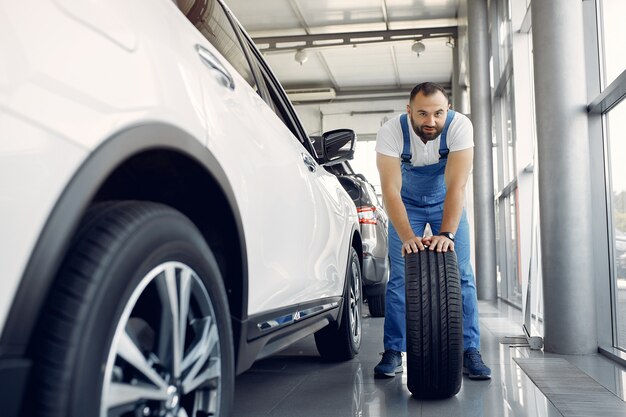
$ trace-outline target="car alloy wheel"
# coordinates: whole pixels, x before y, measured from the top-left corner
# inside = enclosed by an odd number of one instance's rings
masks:
[[[180,262],[166,262],[154,268],[140,282],[127,302],[117,326],[106,364],[100,415],[115,416],[131,415],[180,417],[202,415],[217,415],[221,386],[221,359],[218,333],[215,322],[215,311],[203,283],[190,267]]]

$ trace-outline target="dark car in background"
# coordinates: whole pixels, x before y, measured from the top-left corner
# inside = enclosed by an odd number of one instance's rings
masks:
[[[362,237],[363,257],[362,278],[363,290],[371,315],[375,317],[383,317],[385,313],[385,295],[389,272],[388,243],[388,217],[374,188],[367,180],[363,174],[355,173],[347,160],[335,164],[325,165],[325,169],[338,177],[339,182],[348,193],[354,202],[357,209]],[[319,137],[313,136],[311,138],[318,156],[322,154]]]
[[[385,294],[389,271],[388,248],[388,218],[371,184],[364,179],[359,173],[355,175],[343,175],[338,177],[340,183],[348,193],[355,203],[357,209],[363,242],[363,266],[362,275],[363,289],[371,315],[375,317],[383,317],[385,313]]]

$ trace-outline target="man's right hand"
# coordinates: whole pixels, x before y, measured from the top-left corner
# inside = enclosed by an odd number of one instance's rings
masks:
[[[416,253],[419,251],[423,251],[426,249],[422,243],[422,238],[415,236],[403,242],[402,249],[402,254],[403,258],[407,253]]]

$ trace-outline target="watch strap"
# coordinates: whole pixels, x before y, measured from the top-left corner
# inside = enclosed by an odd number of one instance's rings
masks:
[[[440,232],[439,234],[440,236],[444,236],[453,241],[454,241],[454,237],[455,237],[453,233],[449,232]]]

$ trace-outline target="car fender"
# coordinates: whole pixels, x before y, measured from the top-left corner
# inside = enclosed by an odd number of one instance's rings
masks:
[[[144,151],[162,149],[168,149],[185,155],[196,160],[214,179],[221,187],[234,216],[241,246],[244,277],[247,273],[245,237],[234,193],[224,172],[215,156],[194,137],[179,128],[164,123],[154,123],[128,127],[116,133],[94,150],[75,173],[67,185],[51,211],[31,254],[10,309],[0,340],[0,355],[23,356],[39,314],[60,264],[85,211],[108,176],[125,160]],[[241,289],[244,309],[247,304],[247,285],[244,279],[244,288]]]

